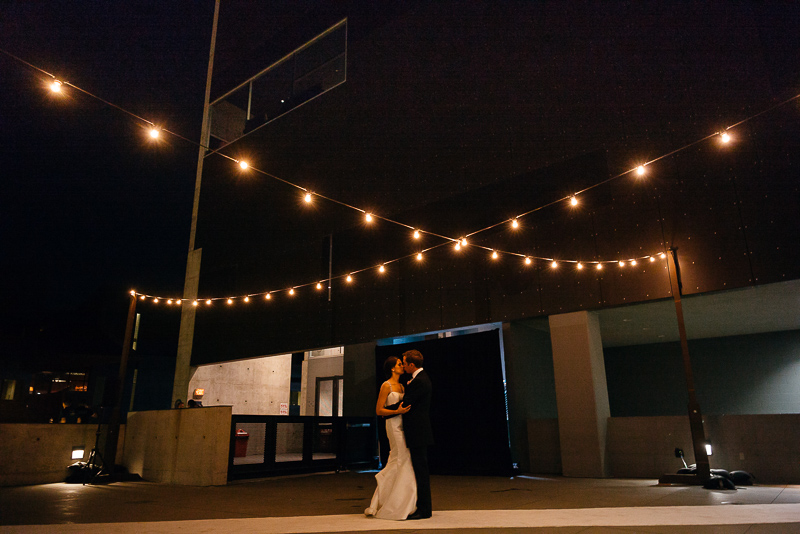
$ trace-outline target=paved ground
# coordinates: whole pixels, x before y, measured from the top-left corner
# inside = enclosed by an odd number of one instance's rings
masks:
[[[346,473],[277,478],[235,483],[225,486],[200,488],[158,485],[145,482],[125,482],[103,485],[53,484],[0,489],[0,533],[154,532],[231,533],[350,532],[487,532],[626,533],[800,533],[800,486],[755,486],[717,492],[689,486],[659,486],[655,480],[609,479],[574,479],[559,477],[432,477],[434,518],[420,521],[385,521],[363,516],[375,486],[374,473]]]

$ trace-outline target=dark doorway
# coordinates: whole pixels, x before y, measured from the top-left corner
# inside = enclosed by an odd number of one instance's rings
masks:
[[[381,383],[385,380],[382,368],[384,360],[390,356],[401,357],[405,350],[418,349],[424,356],[424,368],[429,375],[433,385],[431,414],[435,443],[429,450],[430,473],[453,475],[510,475],[512,471],[499,336],[500,330],[416,342],[398,345],[376,347],[376,396]],[[379,425],[381,440],[382,463],[385,463],[389,448],[383,425]]]

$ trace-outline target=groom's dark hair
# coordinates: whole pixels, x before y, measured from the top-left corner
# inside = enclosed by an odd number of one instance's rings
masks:
[[[403,353],[403,356],[406,362],[413,364],[418,368],[423,367],[423,355],[417,349],[413,349]]]
[[[400,359],[394,356],[389,356],[386,360],[383,366],[383,369],[387,379],[392,376],[392,371],[396,364],[396,362]]]

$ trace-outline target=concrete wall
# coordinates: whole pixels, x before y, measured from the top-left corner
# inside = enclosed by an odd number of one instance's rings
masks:
[[[709,458],[712,469],[743,470],[753,474],[759,484],[800,484],[800,463],[798,459],[797,445],[800,441],[800,414],[777,414],[773,415],[746,415],[704,416],[706,437],[713,446],[713,455]],[[611,476],[625,478],[633,477],[656,478],[666,473],[674,473],[683,465],[674,455],[674,448],[683,448],[688,464],[694,463],[688,416],[668,416],[664,417],[642,417],[610,418],[608,426],[608,447]]]
[[[188,396],[197,388],[204,389],[203,405],[207,407],[214,406],[231,406],[234,414],[241,415],[280,415],[280,403],[290,403],[291,369],[291,354],[281,355],[208,365],[198,367],[189,384]]]
[[[226,485],[229,453],[231,418],[232,413],[230,405],[206,408],[139,412],[130,412],[128,416],[124,450],[121,463],[132,473],[138,474],[145,480],[158,483],[199,486]]]
[[[550,419],[531,419],[527,421],[527,440],[529,445],[528,454],[528,468],[520,467],[524,471],[539,474],[562,474],[561,454],[558,421],[555,417]]]
[[[81,424],[0,424],[0,486],[28,485],[63,482],[67,474],[67,467],[78,461],[87,461],[96,440],[97,425]],[[85,451],[82,460],[71,460],[72,449],[76,446],[83,446]],[[125,426],[120,427],[120,438],[118,447],[117,458],[122,457]],[[99,448],[103,448],[102,441]]]

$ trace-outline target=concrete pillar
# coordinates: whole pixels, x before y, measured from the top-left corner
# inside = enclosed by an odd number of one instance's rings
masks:
[[[197,298],[199,282],[202,249],[196,249],[189,253],[187,262],[185,282],[181,312],[181,319],[176,363],[172,396],[172,404],[177,399],[181,399],[184,403],[188,402],[187,397],[190,381],[196,369],[190,366],[193,343],[196,308],[191,303]]]
[[[610,412],[600,330],[598,317],[592,313],[582,311],[549,317],[554,366],[559,432],[563,472],[564,476],[587,477],[607,477],[609,472],[606,460],[606,444],[607,422]]]

